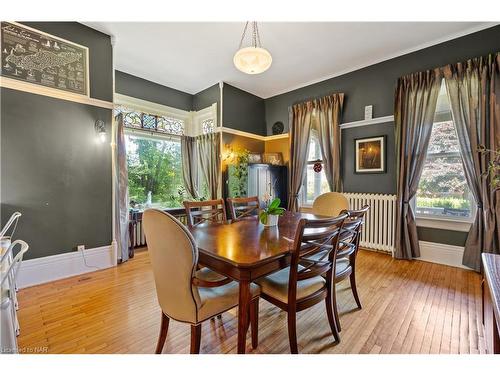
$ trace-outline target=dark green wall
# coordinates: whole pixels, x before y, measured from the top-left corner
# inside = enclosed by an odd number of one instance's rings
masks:
[[[221,124],[221,111],[220,90],[219,83],[212,86],[197,93],[193,95],[192,104],[192,110],[197,111],[201,110],[210,106],[214,103],[217,103],[217,120],[219,127]]]
[[[267,132],[271,135],[271,127],[277,121],[282,121],[287,129],[288,123],[288,106],[312,98],[323,96],[335,92],[345,92],[345,102],[342,122],[350,122],[364,119],[364,106],[373,105],[373,117],[392,115],[394,103],[393,98],[395,86],[398,77],[411,73],[433,68],[483,55],[500,50],[500,25],[491,28],[389,60],[346,74],[267,99],[265,101]]]
[[[224,82],[223,91],[223,126],[260,135],[266,135],[265,110],[264,99],[232,86]]]
[[[112,227],[111,148],[109,144],[111,129],[111,110],[8,89],[0,89],[1,113],[1,223],[5,223],[12,212],[19,211],[23,214],[16,232],[16,237],[26,240],[30,246],[27,259],[73,251],[77,245],[83,244],[88,248],[110,245],[112,240]],[[112,55],[110,37],[77,23],[65,23],[29,22],[29,26],[89,47],[91,98],[112,101]],[[99,119],[105,121],[109,141],[103,144],[95,142],[94,122]]]
[[[165,86],[116,70],[115,71],[115,91],[121,94],[152,102],[188,111],[192,110],[193,95]]]
[[[392,122],[383,124],[377,124],[370,126],[353,128],[342,130],[342,172],[344,183],[344,191],[349,192],[391,194],[396,194],[396,172],[395,159],[394,124]],[[376,136],[386,136],[386,145],[387,152],[386,173],[368,174],[355,174],[355,139]]]
[[[90,97],[108,101],[113,101],[112,72],[112,51],[110,37],[105,34],[76,22],[21,22],[23,24],[76,43],[80,44],[89,48],[89,65],[90,87]]]
[[[218,107],[220,104],[220,93],[219,84],[217,83],[212,86],[197,93],[193,95],[192,110],[197,111],[206,108],[214,103],[218,103]]]

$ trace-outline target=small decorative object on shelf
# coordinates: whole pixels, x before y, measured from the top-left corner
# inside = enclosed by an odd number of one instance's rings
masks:
[[[263,158],[263,162],[268,164],[275,165],[283,165],[283,160],[282,153],[278,152],[279,153],[264,153]]]
[[[279,198],[275,198],[269,203],[270,199],[270,195],[266,194],[263,200],[267,206],[259,213],[259,217],[262,224],[267,227],[272,226],[276,226],[278,223],[278,217],[282,215],[285,211],[285,209],[280,207],[281,201]]]
[[[250,152],[248,156],[248,163],[253,164],[263,163],[262,162],[262,156],[260,153],[256,153]]]
[[[272,127],[272,131],[273,135],[277,135],[282,134],[284,130],[284,126],[283,122],[279,121],[278,121],[274,123]]]
[[[322,163],[320,162],[316,162],[313,164],[313,168],[314,172],[319,173],[322,171]]]

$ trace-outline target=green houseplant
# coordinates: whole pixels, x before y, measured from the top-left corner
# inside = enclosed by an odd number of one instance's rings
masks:
[[[245,149],[238,149],[233,152],[233,162],[229,167],[229,182],[228,180],[229,188],[229,193],[231,197],[245,197],[247,194],[248,170],[249,151]]]
[[[491,154],[491,159],[489,162],[488,168],[484,175],[486,178],[489,174],[490,179],[490,183],[494,191],[500,190],[500,149],[494,150],[487,149],[485,146],[481,145],[478,149],[479,153],[484,154]]]
[[[278,198],[274,198],[259,214],[260,222],[266,226],[276,226],[278,222],[278,217],[282,215],[285,211],[285,209],[280,207],[281,200]]]

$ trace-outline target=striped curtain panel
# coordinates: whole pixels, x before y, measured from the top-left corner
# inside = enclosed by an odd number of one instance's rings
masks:
[[[196,137],[199,163],[201,168],[204,179],[207,185],[210,196],[210,199],[218,199],[220,196],[219,188],[221,177],[220,163],[221,145],[220,146],[221,138],[221,133],[209,133]]]
[[[494,177],[488,170],[496,158],[491,152],[478,152],[479,148],[483,147],[490,150],[500,150],[500,52],[489,56],[472,59],[466,62],[449,65],[444,68],[444,75],[451,106],[453,120],[456,127],[466,179],[477,205],[476,216],[469,232],[464,249],[463,264],[478,271],[481,269],[481,252],[500,253],[500,190],[495,190],[492,181]]]
[[[437,101],[442,79],[441,69],[434,69],[429,71],[412,74],[398,79],[395,95],[395,109],[394,113],[395,127],[397,174],[397,198],[395,248],[394,256],[399,259],[411,259],[420,255],[415,216],[410,202],[417,192],[418,185],[422,172],[431,135]]]

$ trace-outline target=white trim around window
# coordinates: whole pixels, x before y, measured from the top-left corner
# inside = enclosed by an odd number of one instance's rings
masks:
[[[189,127],[192,121],[192,117],[191,112],[171,107],[148,101],[132,97],[117,93],[115,93],[114,98],[115,106],[122,106],[138,111],[153,115],[163,116],[168,117],[173,117],[184,121],[185,126]]]
[[[465,220],[461,220],[444,218],[431,217],[417,216],[416,221],[417,227],[424,227],[431,228],[448,230],[464,232],[469,232],[472,222],[470,219]]]

